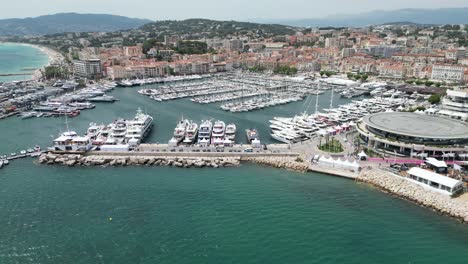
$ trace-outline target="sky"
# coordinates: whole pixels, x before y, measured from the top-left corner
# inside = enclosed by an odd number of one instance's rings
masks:
[[[258,19],[287,19],[318,18],[338,14],[359,14],[367,11],[382,10],[392,10],[406,8],[431,8],[454,7],[468,7],[468,0],[333,0],[288,0],[284,1],[272,0],[180,0],[173,1],[160,0],[0,0],[0,19],[7,18],[21,18],[66,12],[89,13],[112,14],[138,18],[144,18],[155,20],[197,18],[205,18],[223,20],[241,20],[248,21]]]

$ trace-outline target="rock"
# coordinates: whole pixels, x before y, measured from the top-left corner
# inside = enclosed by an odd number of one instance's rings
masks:
[[[73,166],[78,162],[74,159],[70,160],[69,160],[65,162],[65,166],[66,165],[70,167]]]

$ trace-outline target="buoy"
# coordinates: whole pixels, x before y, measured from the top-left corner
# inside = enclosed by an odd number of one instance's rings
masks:
[[[110,218],[107,220],[112,221],[112,217],[108,217]]]

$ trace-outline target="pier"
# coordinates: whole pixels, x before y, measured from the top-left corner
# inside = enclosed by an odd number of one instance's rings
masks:
[[[0,73],[0,77],[15,76],[28,76],[34,74],[33,72],[26,72],[24,73]]]

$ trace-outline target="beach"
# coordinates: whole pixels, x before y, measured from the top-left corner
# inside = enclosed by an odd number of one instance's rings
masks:
[[[44,67],[52,65],[59,65],[63,63],[64,59],[63,55],[56,51],[48,47],[44,46],[26,43],[3,42],[2,42],[1,44],[17,45],[22,46],[26,46],[34,48],[41,51],[43,53],[48,57],[48,61],[47,64],[42,66],[38,68],[33,72],[31,76],[31,80],[35,80],[37,81],[41,79],[42,77],[41,69]]]

